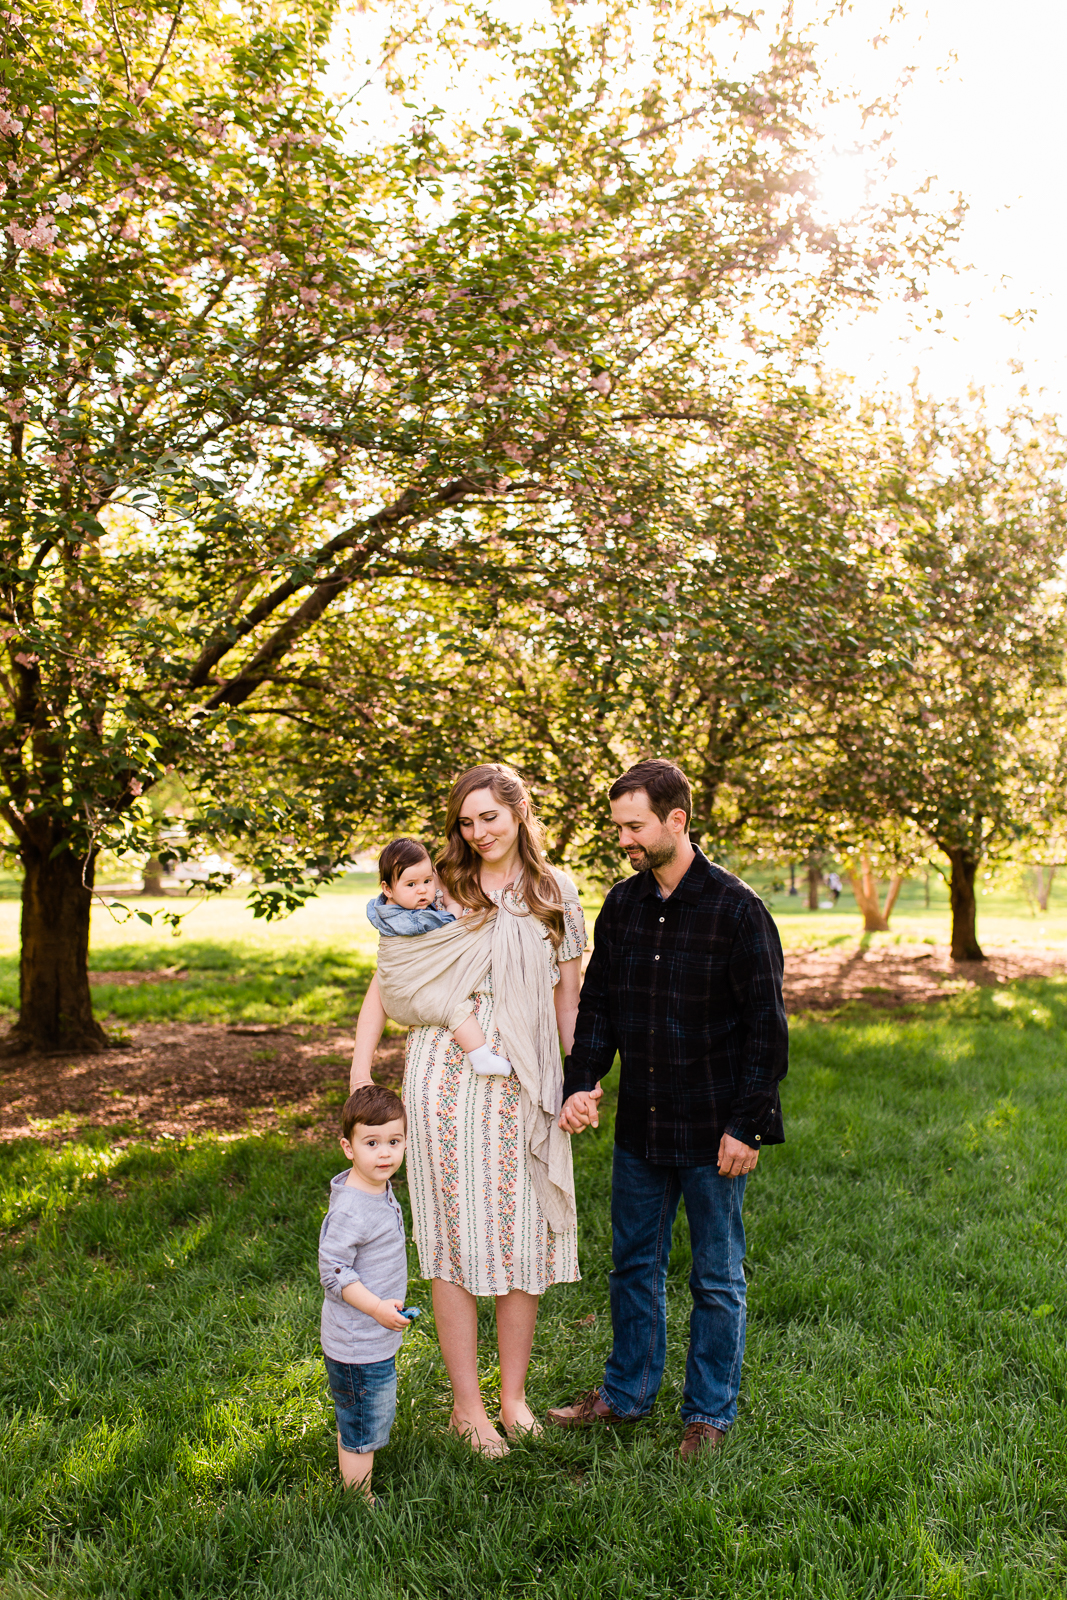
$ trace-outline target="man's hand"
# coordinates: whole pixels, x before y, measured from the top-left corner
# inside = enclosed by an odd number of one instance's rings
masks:
[[[759,1151],[725,1133],[720,1141],[717,1157],[719,1175],[725,1177],[733,1177],[747,1174],[755,1168],[759,1155]]]
[[[390,1331],[406,1331],[411,1325],[411,1321],[400,1314],[404,1304],[404,1300],[380,1299],[376,1309],[371,1313],[379,1324]]]
[[[578,1134],[588,1126],[598,1127],[599,1123],[598,1103],[604,1093],[601,1086],[598,1082],[591,1091],[584,1091],[573,1094],[568,1098],[561,1109],[559,1125],[562,1131],[572,1134]]]

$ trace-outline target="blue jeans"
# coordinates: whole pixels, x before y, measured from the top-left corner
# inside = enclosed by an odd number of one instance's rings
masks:
[[[702,1421],[726,1431],[735,1419],[745,1338],[746,1290],[742,1264],[745,1247],[742,1207],[746,1178],[720,1178],[716,1166],[659,1167],[615,1146],[612,1188],[613,1265],[609,1281],[613,1342],[600,1395],[617,1415],[633,1420],[649,1413],[662,1381],[666,1355],[666,1278],[673,1226],[680,1199],[684,1196],[691,1238],[693,1263],[689,1281],[693,1302],[682,1409],[684,1422]]]
[[[373,1363],[353,1364],[338,1362],[323,1354],[341,1443],[344,1451],[361,1454],[379,1450],[388,1443],[397,1403],[397,1381],[395,1357]]]

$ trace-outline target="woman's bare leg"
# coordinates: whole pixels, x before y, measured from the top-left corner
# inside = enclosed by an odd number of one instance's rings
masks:
[[[501,1387],[501,1419],[507,1429],[532,1429],[538,1426],[526,1401],[525,1384],[530,1360],[540,1297],[516,1289],[505,1295],[496,1297],[496,1309]]]
[[[477,1356],[477,1304],[474,1296],[461,1286],[439,1279],[432,1279],[432,1294],[437,1336],[453,1392],[453,1410],[450,1425],[454,1430],[468,1438],[474,1447],[486,1454],[503,1454],[507,1447],[493,1426],[486,1412],[478,1381]]]

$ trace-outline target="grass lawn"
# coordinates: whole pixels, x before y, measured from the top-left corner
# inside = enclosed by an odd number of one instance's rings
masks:
[[[751,1317],[740,1416],[726,1449],[689,1470],[674,1464],[687,1318],[687,1238],[680,1220],[671,1271],[669,1373],[654,1419],[621,1438],[548,1435],[490,1466],[445,1435],[446,1387],[429,1317],[405,1339],[394,1440],[376,1463],[377,1512],[346,1499],[337,1486],[332,1422],[317,1351],[316,1233],[339,1152],[286,1134],[115,1148],[106,1131],[65,1143],[28,1140],[0,1146],[0,1228],[4,1229],[0,1585],[5,1600],[27,1597],[363,1597],[662,1597],[1055,1596],[1067,1594],[1067,1443],[1064,1432],[1067,1190],[1067,985],[1037,981],[962,994],[920,1014],[798,1020],[784,1097],[789,1143],[766,1153],[747,1193]],[[584,1281],[545,1297],[530,1382],[535,1409],[566,1399],[598,1377],[610,1339],[608,1296],[610,1127],[575,1141]],[[251,982],[261,955],[290,960],[270,936],[259,957],[234,936],[235,957]],[[98,967],[133,962],[134,944],[96,945]],[[482,1370],[493,1397],[495,1346],[486,1302]],[[428,1308],[428,1286],[413,1278],[411,1298]]]

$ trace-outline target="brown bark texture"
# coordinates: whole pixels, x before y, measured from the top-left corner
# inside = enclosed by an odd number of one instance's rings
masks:
[[[862,856],[859,872],[848,871],[847,876],[858,907],[864,918],[864,928],[865,932],[889,931],[889,918],[903,882],[903,875],[895,875],[891,880],[884,909],[880,906],[878,881],[868,857]]]
[[[165,893],[162,881],[163,873],[163,867],[158,856],[151,856],[146,863],[143,872],[143,883],[141,893],[146,896],[160,897]]]
[[[945,848],[950,863],[951,951],[952,959],[958,961],[982,961],[986,959],[977,939],[976,923],[977,915],[975,884],[978,862],[967,850],[959,848]]]
[[[85,862],[70,849],[51,855],[27,842],[20,851],[25,871],[22,895],[20,985],[20,1007],[17,1025],[4,1044],[8,1053],[19,1049],[98,1051],[107,1047],[107,1036],[94,1017],[88,977],[88,954],[94,861]]]
[[[822,879],[822,875],[819,865],[810,860],[806,865],[808,892],[807,901],[808,909],[812,911],[819,911],[819,889]]]

